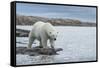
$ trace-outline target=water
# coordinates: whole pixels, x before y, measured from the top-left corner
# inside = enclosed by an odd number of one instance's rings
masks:
[[[25,55],[17,54],[16,57],[16,61],[17,65],[22,65],[37,64],[42,64],[55,63],[70,62],[75,62],[79,61],[77,62],[84,61],[95,61],[96,59],[96,27],[79,27],[63,26],[57,26],[56,28],[59,32],[55,47],[56,48],[61,48],[64,50],[59,52],[58,51],[58,55],[45,55],[33,56]],[[17,47],[23,46],[23,47],[27,46],[28,42],[28,37],[17,37],[17,42],[21,42],[25,44],[22,44],[16,43],[17,45]],[[17,28],[29,30],[33,27],[30,26],[17,26]],[[39,45],[39,42],[37,41],[33,42],[38,44],[34,44],[32,45],[33,47]],[[49,43],[48,44],[49,46]]]

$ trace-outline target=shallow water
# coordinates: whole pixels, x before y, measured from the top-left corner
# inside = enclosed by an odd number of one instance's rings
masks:
[[[56,29],[57,29],[59,33],[57,38],[57,42],[56,40],[55,45],[56,43],[55,48],[61,48],[64,50],[59,52],[58,51],[58,55],[45,55],[33,56],[25,55],[17,54],[16,57],[16,61],[17,65],[22,65],[37,64],[42,64],[55,63],[70,62],[85,61],[95,61],[96,59],[96,27],[79,27],[63,26],[57,26]],[[21,46],[26,47],[28,43],[28,37],[18,37],[16,38],[17,42],[21,42],[23,44],[17,43],[16,42],[16,47],[20,47]],[[17,26],[17,28],[29,30],[33,27],[30,26]],[[39,42],[37,41],[35,41],[32,46],[35,47],[33,46],[38,46],[39,44]],[[49,42],[48,45],[50,45]]]

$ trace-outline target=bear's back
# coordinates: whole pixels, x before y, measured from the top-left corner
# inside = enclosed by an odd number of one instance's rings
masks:
[[[30,35],[33,35],[38,38],[40,35],[42,31],[43,33],[43,26],[46,24],[44,22],[40,21],[39,21],[34,24],[32,29],[30,33],[32,34]]]

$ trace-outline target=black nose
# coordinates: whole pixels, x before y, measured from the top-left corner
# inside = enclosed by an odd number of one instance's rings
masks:
[[[56,39],[57,38],[53,39],[56,40]]]

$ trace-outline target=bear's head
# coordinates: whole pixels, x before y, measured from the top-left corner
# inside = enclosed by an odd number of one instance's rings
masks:
[[[54,32],[49,32],[49,35],[50,39],[54,40],[54,42],[57,38],[58,32],[56,31],[52,31]]]

